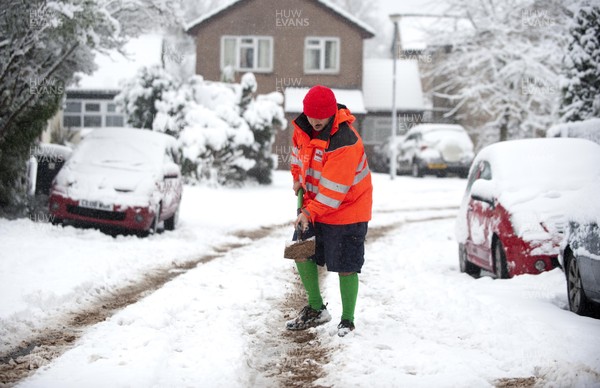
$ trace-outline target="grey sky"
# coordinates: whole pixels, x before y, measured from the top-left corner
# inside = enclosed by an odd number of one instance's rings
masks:
[[[379,0],[379,13],[381,13],[382,23],[388,22],[390,26],[386,28],[390,36],[392,35],[392,23],[387,16],[394,13],[440,13],[444,6],[444,1],[424,0]],[[422,30],[427,24],[432,22],[434,19],[422,18],[406,18],[401,21],[401,32],[404,48],[423,48],[425,45],[425,39]]]

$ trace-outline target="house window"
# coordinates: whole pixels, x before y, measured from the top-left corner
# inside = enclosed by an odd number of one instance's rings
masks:
[[[85,111],[88,112],[100,112],[100,103],[86,103],[85,106]]]
[[[221,68],[223,69],[227,66],[233,66],[236,71],[243,71],[268,72],[272,71],[273,53],[272,47],[273,43],[272,37],[232,36],[226,36],[222,38],[221,49]]]
[[[74,113],[80,113],[82,108],[82,103],[80,102],[75,102],[69,101],[66,103],[65,112]]]
[[[102,125],[102,116],[96,115],[93,116],[87,115],[85,116],[84,117],[84,127],[101,127]]]
[[[69,99],[65,104],[63,115],[63,127],[68,128],[77,129],[87,127],[120,127],[124,126],[125,120],[125,116],[117,111],[116,104],[110,100],[97,100],[75,99]]]
[[[304,68],[306,73],[339,73],[340,44],[339,38],[327,37],[307,37],[305,41],[305,55]]]
[[[81,116],[75,116],[65,115],[63,121],[63,126],[67,128],[76,127],[81,127]]]
[[[122,127],[124,124],[124,118],[123,116],[115,115],[107,115],[106,118],[106,126],[109,127]]]
[[[376,145],[383,144],[388,140],[391,135],[392,121],[391,117],[367,116],[364,120],[362,127],[362,131],[361,136],[365,144],[374,144]]]

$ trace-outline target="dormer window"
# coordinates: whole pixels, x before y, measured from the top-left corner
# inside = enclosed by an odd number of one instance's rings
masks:
[[[221,42],[221,70],[228,66],[232,66],[237,71],[270,72],[273,70],[273,41],[272,37],[258,36],[223,36]]]
[[[333,37],[307,37],[305,40],[304,69],[305,73],[339,73],[340,43],[339,38]]]

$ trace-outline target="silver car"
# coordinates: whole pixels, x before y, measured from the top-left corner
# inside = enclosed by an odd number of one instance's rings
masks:
[[[445,124],[419,124],[410,129],[401,140],[398,146],[398,172],[403,173],[409,173],[416,177],[423,177],[426,173],[443,177],[450,173],[466,177],[474,157],[473,144],[465,129],[461,125]]]

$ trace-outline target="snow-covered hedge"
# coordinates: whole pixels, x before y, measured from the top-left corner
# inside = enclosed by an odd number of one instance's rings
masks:
[[[168,133],[178,138],[181,157],[182,170],[189,183],[204,181],[220,184],[238,184],[251,177],[262,183],[271,183],[271,171],[275,165],[270,151],[276,129],[284,127],[283,97],[278,93],[254,97],[256,82],[254,75],[250,73],[244,75],[240,84],[207,81],[197,75],[184,82],[173,82],[166,72],[156,69],[142,69],[137,78],[127,83],[117,101],[128,116],[128,123],[134,126],[141,121],[139,117],[153,111],[151,130]],[[139,109],[140,105],[145,105],[146,109]],[[147,96],[156,96],[153,101]],[[148,75],[155,78],[149,80]]]

